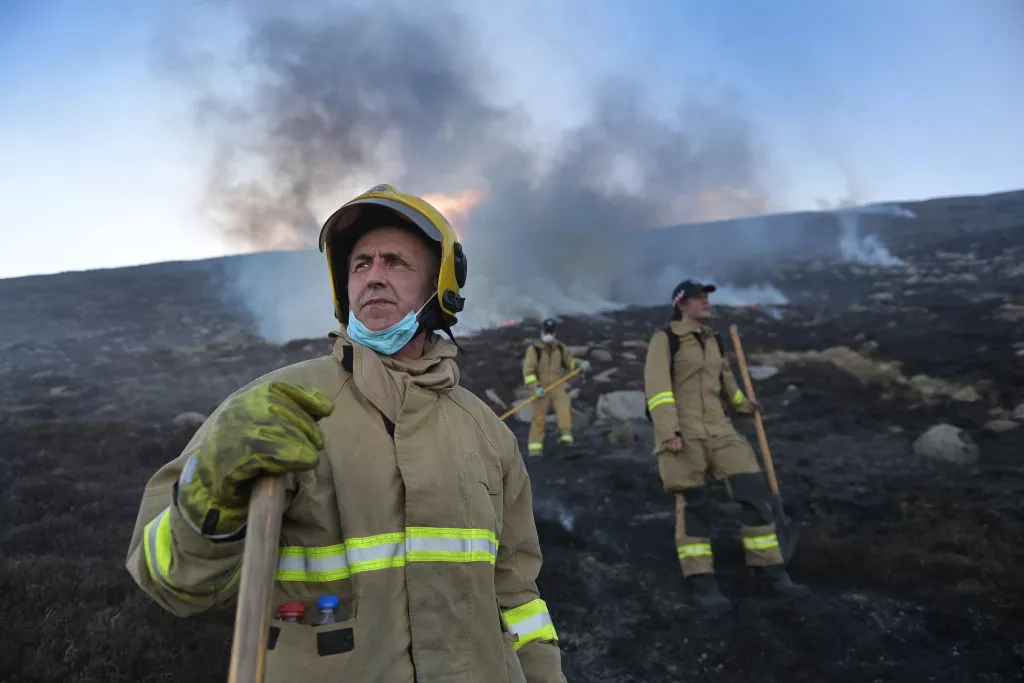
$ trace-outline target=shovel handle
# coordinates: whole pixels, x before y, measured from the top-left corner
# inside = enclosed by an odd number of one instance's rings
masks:
[[[504,420],[525,406],[536,400],[536,394],[528,399],[512,408],[502,415],[499,419]],[[561,384],[577,374],[581,372],[582,368],[578,368],[556,381],[547,387],[545,387],[545,392],[549,391],[555,387]]]
[[[272,608],[271,602],[274,576],[278,558],[279,536],[285,500],[285,484],[282,477],[269,476],[258,479],[254,484],[251,493],[242,562],[228,681],[232,683],[262,683],[264,679],[265,654]]]
[[[772,492],[776,496],[780,495],[775,471],[763,424],[761,414],[755,411],[754,418],[756,431],[768,481]],[[751,401],[757,401],[753,388],[740,339],[737,326],[733,323],[730,327],[730,332],[740,368],[742,377],[747,395]]]

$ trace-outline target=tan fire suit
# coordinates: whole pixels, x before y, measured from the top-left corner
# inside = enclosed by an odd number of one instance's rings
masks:
[[[273,597],[274,610],[283,601],[302,601],[307,611],[304,623],[270,622],[265,683],[351,681],[390,683],[478,683],[484,681],[527,683],[563,683],[556,632],[535,582],[543,562],[532,510],[530,481],[513,434],[481,400],[459,385],[454,345],[431,335],[423,359],[387,358],[349,340],[342,331],[331,355],[277,369],[253,383],[279,379],[322,390],[335,401],[334,411],[320,422],[326,443],[314,470],[286,477],[288,490]],[[146,485],[127,559],[127,568],[141,588],[171,613],[186,617],[227,601],[235,594],[243,541],[214,542],[196,533],[172,502],[172,488],[187,458],[201,448],[219,419],[215,411],[176,459],[163,466]],[[317,626],[316,597],[331,594],[339,597],[339,624]]]
[[[567,346],[556,339],[551,345],[538,340],[528,346],[522,364],[523,382],[532,392],[539,387],[547,387],[578,367],[578,361]],[[568,445],[573,444],[571,409],[571,402],[564,383],[547,392],[543,397],[534,400],[531,404],[532,417],[528,445],[528,451],[531,456],[541,456],[543,452],[547,414],[550,407],[554,408],[560,433],[559,442]]]
[[[654,451],[665,490],[676,495],[676,547],[685,576],[714,572],[710,536],[711,490],[706,479],[707,474],[724,481],[732,498],[741,504],[741,519],[746,562],[750,566],[781,564],[782,559],[775,530],[770,493],[761,468],[748,442],[735,430],[727,413],[728,407],[741,414],[753,414],[754,407],[738,387],[727,361],[720,352],[720,343],[713,328],[672,321],[669,328],[679,339],[679,348],[673,359],[674,384],[670,376],[668,334],[660,329],[651,337],[645,364],[645,393],[654,428]],[[676,453],[665,450],[665,442],[681,436],[682,450]]]

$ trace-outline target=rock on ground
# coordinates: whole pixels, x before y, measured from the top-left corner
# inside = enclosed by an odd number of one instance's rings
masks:
[[[616,391],[601,395],[597,404],[597,413],[600,418],[621,421],[640,419],[645,419],[646,411],[646,398],[643,391]]]
[[[979,456],[979,449],[968,434],[962,429],[953,425],[943,423],[933,427],[920,436],[913,444],[914,451],[917,455],[962,465],[969,465],[975,463]]]
[[[1019,423],[1013,420],[1005,419],[994,419],[985,423],[984,428],[989,431],[999,433],[1014,430],[1019,426]]]
[[[748,367],[748,372],[752,380],[760,381],[761,380],[765,380],[778,374],[779,369],[775,367],[766,365],[752,365]]]

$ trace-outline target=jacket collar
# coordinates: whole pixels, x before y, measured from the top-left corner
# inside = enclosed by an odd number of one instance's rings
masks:
[[[429,333],[424,348],[423,356],[415,360],[398,356],[384,356],[367,347],[352,341],[348,336],[345,327],[332,334],[336,341],[331,355],[341,362],[346,345],[352,348],[353,360],[352,374],[356,387],[363,396],[374,405],[393,423],[397,423],[409,386],[437,394],[447,393],[458,385],[460,374],[455,358],[458,349],[448,341]]]

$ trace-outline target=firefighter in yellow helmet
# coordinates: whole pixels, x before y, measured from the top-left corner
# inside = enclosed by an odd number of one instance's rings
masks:
[[[544,389],[577,368],[589,370],[589,361],[575,358],[570,349],[555,336],[555,320],[550,318],[543,321],[539,340],[532,343],[527,347],[522,364],[523,382],[536,396],[530,407],[532,416],[528,445],[529,456],[542,456],[545,438],[546,418],[549,408],[554,407],[560,434],[559,441],[562,445],[571,446],[574,442],[572,429],[571,403],[564,383],[560,384],[549,392]]]
[[[350,681],[563,683],[556,631],[536,583],[542,560],[532,509],[530,482],[514,435],[482,401],[458,384],[457,347],[434,332],[450,331],[462,309],[468,262],[447,220],[426,201],[382,184],[346,203],[325,222],[320,238],[334,292],[336,316],[342,324],[330,355],[287,366],[261,377],[227,397],[200,428],[178,458],[159,468],[146,487],[128,552],[127,568],[139,586],[168,611],[186,617],[230,600],[236,593],[251,483],[257,476],[283,476],[287,492],[272,601],[280,617],[272,622],[266,660],[265,683]]]
[[[654,333],[650,341],[645,364],[645,391],[648,411],[654,426],[654,451],[665,490],[676,495],[676,543],[679,560],[697,606],[711,613],[725,613],[733,606],[718,590],[710,542],[712,494],[707,475],[723,480],[731,497],[741,505],[741,521],[746,563],[764,574],[777,594],[794,599],[809,595],[807,588],[790,580],[780,551],[767,481],[750,446],[733,426],[728,414],[730,410],[746,416],[764,408],[748,399],[737,386],[717,332],[705,322],[712,316],[708,295],[717,287],[688,280],[677,285],[672,294],[672,314],[669,326]]]

